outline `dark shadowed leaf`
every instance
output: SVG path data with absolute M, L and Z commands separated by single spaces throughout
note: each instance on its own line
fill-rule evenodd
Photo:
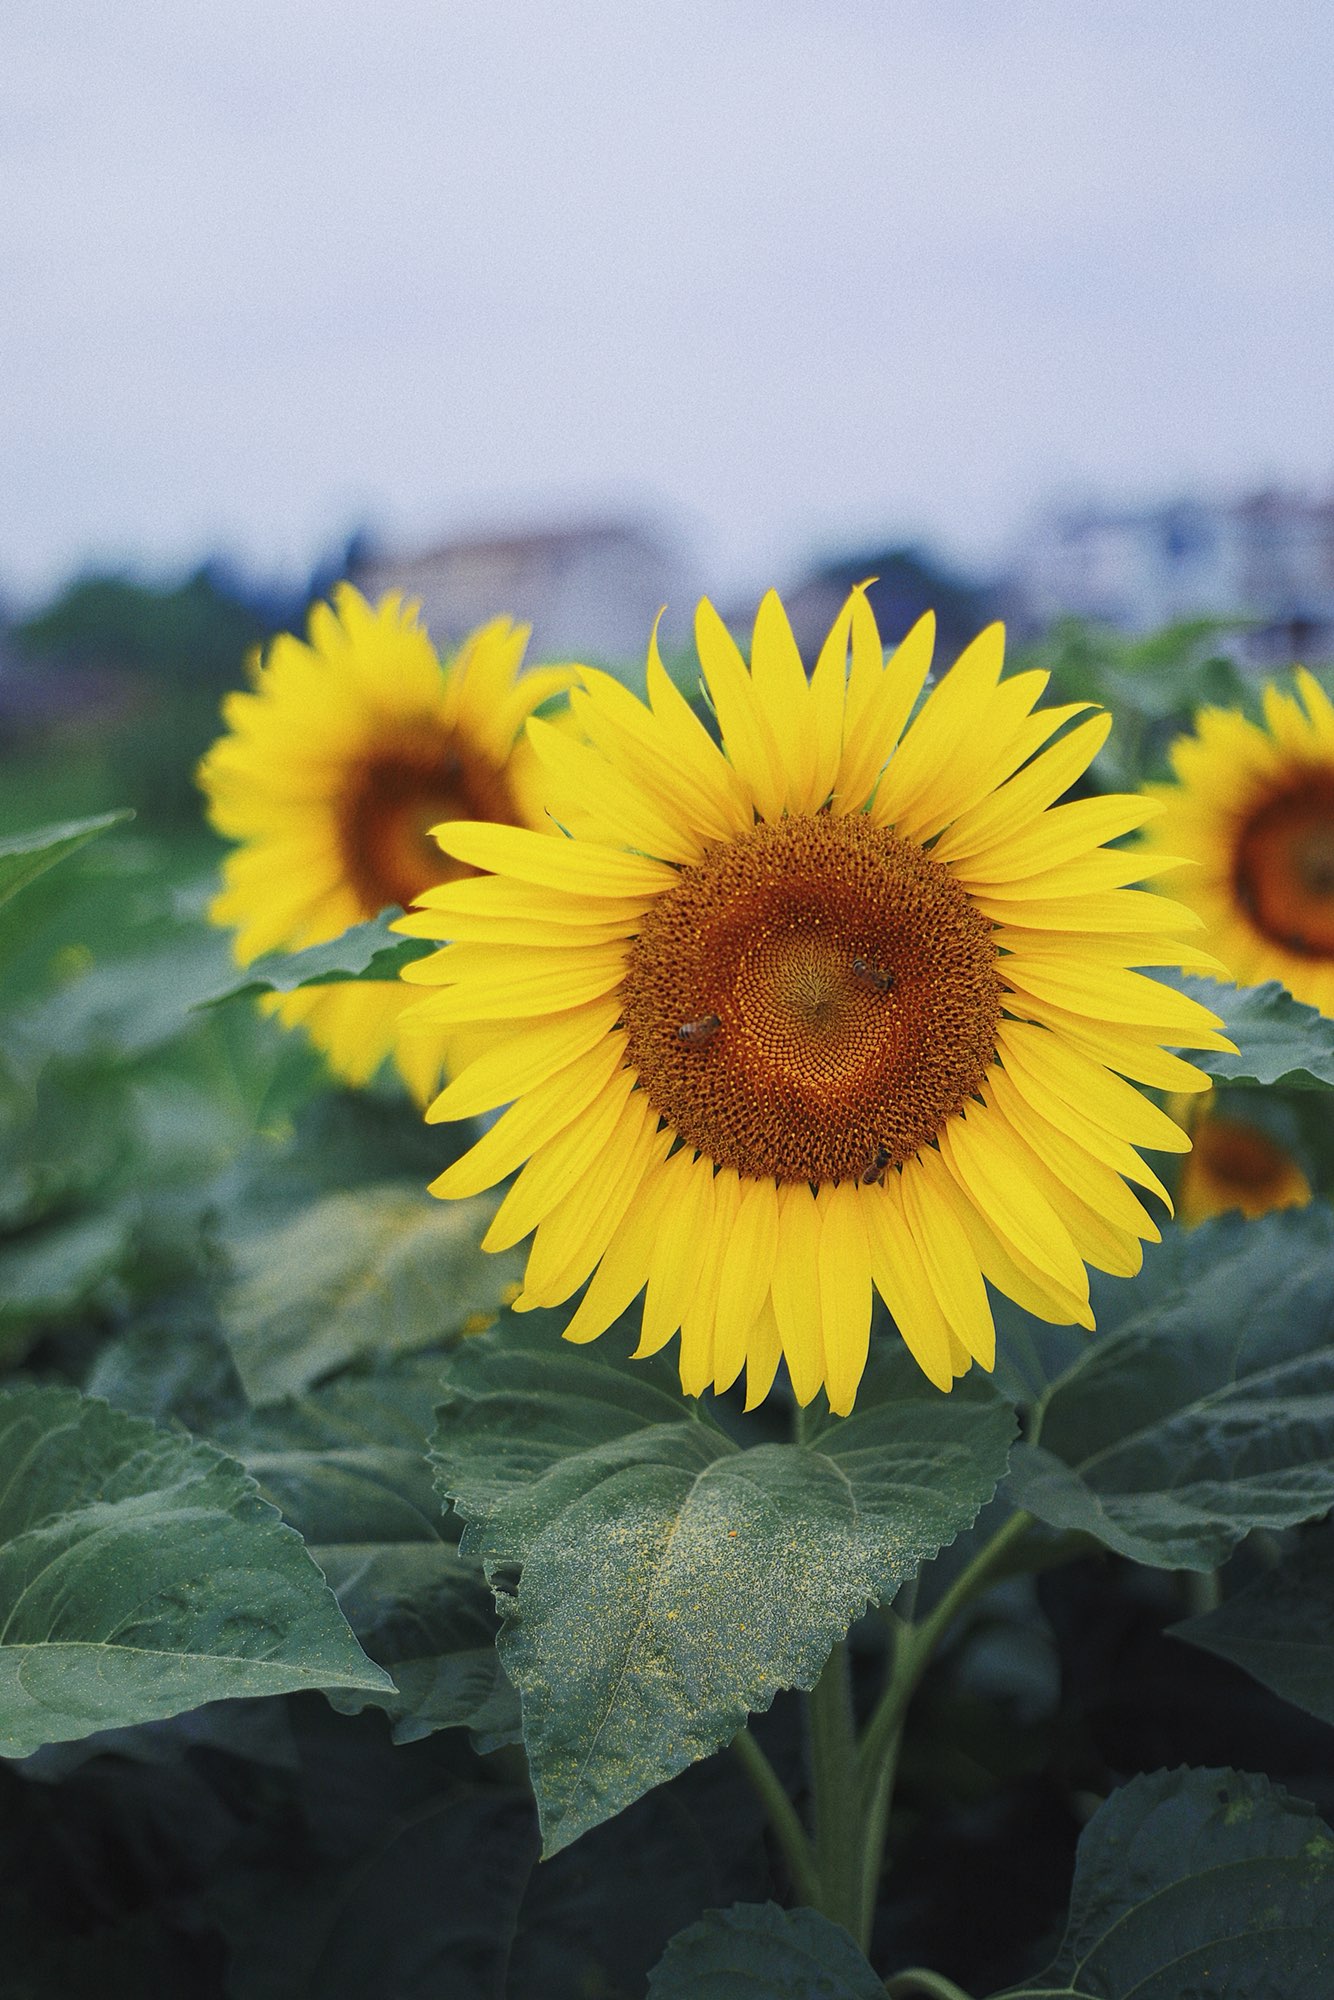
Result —
M 495 1206 L 489 1197 L 448 1204 L 434 1202 L 423 1190 L 386 1185 L 328 1196 L 277 1229 L 241 1241 L 235 1254 L 240 1276 L 226 1306 L 225 1325 L 239 1372 L 251 1401 L 261 1404 L 296 1394 L 358 1359 L 380 1360 L 432 1346 L 488 1322 L 522 1267 L 516 1254 L 488 1255 L 478 1245 Z
M 1066 1934 L 1056 1958 L 1043 1973 L 995 2000 L 1183 2000 L 1196 1994 L 1214 2000 L 1288 2000 L 1334 1992 L 1334 1837 L 1310 1805 L 1287 1796 L 1264 1778 L 1230 1771 L 1180 1770 L 1138 1777 L 1113 1794 L 1094 1816 L 1080 1840 Z
M 428 941 L 399 937 L 390 928 L 391 921 L 402 912 L 392 907 L 370 921 L 360 923 L 329 942 L 294 953 L 271 952 L 253 961 L 241 980 L 201 1004 L 214 1005 L 244 997 L 348 981 L 396 981 L 403 966 L 435 949 Z
M 40 874 L 105 831 L 132 818 L 134 814 L 126 808 L 87 818 L 43 827 L 33 831 L 0 839 L 0 905 L 6 902 Z
M 125 1255 L 132 1231 L 131 1217 L 123 1209 L 56 1219 L 0 1243 L 0 1340 L 13 1329 L 28 1327 L 65 1317 L 91 1295 L 115 1271 Z
M 0 1607 L 0 1751 L 11 1757 L 98 1730 L 164 1717 L 213 1699 L 338 1686 L 379 1689 L 387 1678 L 364 1657 L 302 1544 L 260 1497 L 241 1466 L 216 1449 L 161 1430 L 70 1389 L 25 1387 L 0 1397 Z
M 729 1741 L 750 1711 L 767 1708 L 780 1687 L 811 1687 L 835 1643 L 868 1602 L 886 1598 L 977 1515 L 1003 1470 L 1014 1417 L 985 1381 L 969 1379 L 947 1399 L 933 1391 L 900 1348 L 886 1349 L 871 1366 L 851 1418 L 809 1419 L 804 1444 L 739 1447 L 702 1407 L 684 1400 L 670 1366 L 623 1359 L 624 1337 L 608 1336 L 592 1351 L 559 1342 L 561 1315 L 506 1321 L 447 1357 L 444 1404 L 432 1446 L 439 1487 L 469 1523 L 461 1548 L 484 1560 L 502 1608 L 501 1661 L 520 1692 L 526 1741 L 548 1852 L 554 1852 L 685 1766 Z
M 786 1911 L 770 1902 L 708 1912 L 702 1920 L 674 1938 L 649 1979 L 649 2000 L 815 2000 L 884 2000 L 885 1988 L 847 1931 L 811 1908 Z
M 517 1701 L 499 1663 L 495 1642 L 497 1619 L 490 1591 L 476 1562 L 463 1560 L 447 1535 L 425 1455 L 439 1387 L 439 1360 L 416 1358 L 366 1376 L 347 1377 L 305 1397 L 254 1413 L 227 1429 L 224 1440 L 246 1463 L 266 1495 L 301 1534 L 367 1654 L 394 1677 L 392 1690 L 331 1694 L 334 1705 L 355 1713 L 370 1701 L 390 1715 L 395 1741 L 410 1742 L 437 1729 L 468 1726 L 485 1745 L 518 1737 Z
M 1277 1564 L 1212 1611 L 1169 1627 L 1173 1634 L 1237 1664 L 1271 1689 L 1326 1722 L 1334 1725 L 1334 1528 L 1328 1522 L 1312 1528 L 1296 1549 L 1288 1551 Z
M 1191 1061 L 1223 1084 L 1280 1085 L 1290 1089 L 1326 1089 L 1334 1087 L 1334 1021 L 1292 996 L 1277 980 L 1253 987 L 1236 987 L 1204 977 L 1178 977 L 1174 982 L 1222 1018 L 1226 1035 L 1237 1044 L 1237 1053 L 1192 1052 Z
M 1213 1568 L 1253 1527 L 1285 1528 L 1316 1517 L 1334 1505 L 1334 1214 L 1315 1206 L 1246 1223 L 1202 1228 L 1181 1267 L 1183 1282 L 1089 1347 L 1047 1389 L 1036 1404 L 1039 1441 L 1015 1449 L 1007 1491 L 1013 1500 L 1053 1527 L 1087 1533 L 1121 1554 L 1157 1567 Z

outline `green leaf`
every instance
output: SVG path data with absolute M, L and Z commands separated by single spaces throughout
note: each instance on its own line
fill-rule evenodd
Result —
M 628 1362 L 610 1335 L 591 1351 L 559 1342 L 560 1314 L 507 1320 L 450 1355 L 433 1453 L 440 1488 L 469 1523 L 461 1549 L 483 1558 L 503 1613 L 500 1658 L 521 1696 L 524 1734 L 549 1854 L 736 1734 L 748 1712 L 767 1708 L 780 1687 L 812 1687 L 833 1646 L 869 1601 L 885 1599 L 974 1518 L 1003 1471 L 1014 1417 L 985 1381 L 968 1378 L 948 1399 L 933 1391 L 898 1344 L 876 1356 L 850 1418 L 808 1418 L 805 1442 L 740 1448 L 702 1406 L 685 1401 L 667 1363 Z
M 0 839 L 0 906 L 6 902 L 40 874 L 105 831 L 134 817 L 130 810 L 122 809 L 87 818 L 48 826 L 23 834 Z
M 429 941 L 399 936 L 390 929 L 391 921 L 402 912 L 394 907 L 381 912 L 376 918 L 354 926 L 333 940 L 296 953 L 268 953 L 251 962 L 242 981 L 200 1003 L 208 1006 L 258 994 L 291 992 L 301 988 L 352 981 L 397 981 L 402 967 L 436 949 Z
M 116 1270 L 126 1253 L 132 1228 L 127 1214 L 114 1212 L 88 1214 L 56 1220 L 0 1243 L 0 1334 L 67 1317 Z
M 1225 1221 L 1200 1228 L 1185 1267 L 1191 1278 L 1091 1345 L 1045 1390 L 1034 1411 L 1039 1441 L 1016 1448 L 1007 1490 L 1011 1499 L 1054 1528 L 1085 1532 L 1117 1552 L 1158 1568 L 1214 1569 L 1254 1527 L 1285 1528 L 1316 1517 L 1334 1505 L 1334 1214 L 1315 1206 L 1246 1223 Z
M 393 1675 L 394 1687 L 380 1693 L 332 1694 L 334 1705 L 353 1713 L 372 1702 L 390 1715 L 395 1741 L 410 1742 L 441 1728 L 466 1726 L 486 1745 L 517 1737 L 517 1703 L 500 1666 L 495 1644 L 497 1620 L 490 1592 L 477 1564 L 463 1560 L 446 1533 L 425 1454 L 439 1382 L 439 1359 L 416 1357 L 367 1376 L 345 1378 L 302 1398 L 254 1413 L 227 1429 L 224 1441 L 243 1458 L 265 1494 L 301 1534 L 367 1654 Z
M 381 1689 L 387 1679 L 361 1652 L 301 1542 L 261 1499 L 241 1466 L 213 1447 L 167 1432 L 70 1389 L 24 1387 L 0 1397 L 0 1608 L 0 1755 L 24 1756 L 41 1745 L 174 1714 L 214 1699 L 330 1687 Z
M 1102 1804 L 1080 1839 L 1067 1930 L 1055 1960 L 1036 1979 L 994 1997 L 999 2000 L 1180 2000 L 1196 1994 L 1216 2000 L 1290 2000 L 1334 1991 L 1334 1836 L 1308 1803 L 1290 1797 L 1261 1777 L 1224 1770 L 1178 1770 L 1137 1777 Z
M 1277 980 L 1253 987 L 1236 987 L 1203 977 L 1176 977 L 1172 982 L 1222 1018 L 1225 1034 L 1237 1044 L 1238 1054 L 1192 1051 L 1190 1060 L 1222 1084 L 1281 1086 L 1289 1089 L 1322 1090 L 1334 1087 L 1334 1021 L 1295 999 Z
M 439 1204 L 419 1190 L 388 1184 L 327 1196 L 276 1229 L 242 1241 L 235 1251 L 240 1278 L 227 1304 L 225 1326 L 242 1382 L 253 1403 L 263 1404 L 300 1392 L 359 1358 L 382 1359 L 434 1346 L 483 1324 L 499 1310 L 502 1294 L 520 1275 L 521 1260 L 514 1252 L 491 1257 L 478 1244 L 495 1206 L 490 1198 Z
M 1212 1611 L 1168 1627 L 1171 1633 L 1238 1665 L 1276 1693 L 1328 1723 L 1334 1724 L 1334 1529 L 1328 1522 L 1312 1529 L 1297 1548 L 1285 1554 L 1281 1561 Z
M 818 1993 L 822 2000 L 884 2000 L 885 1989 L 847 1931 L 809 1907 L 786 1911 L 771 1903 L 739 1904 L 726 1911 L 713 1911 L 674 1938 L 649 1978 L 648 2000 L 809 2000 Z

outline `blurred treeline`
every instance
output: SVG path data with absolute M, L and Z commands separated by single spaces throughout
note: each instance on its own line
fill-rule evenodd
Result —
M 197 759 L 217 733 L 220 701 L 229 689 L 245 685 L 247 660 L 280 630 L 304 631 L 309 606 L 357 561 L 363 543 L 358 537 L 301 581 L 288 585 L 257 584 L 224 561 L 210 560 L 179 581 L 157 583 L 124 573 L 89 573 L 67 583 L 45 605 L 0 627 L 0 832 L 125 805 L 135 808 L 144 830 L 203 836 L 193 772 Z

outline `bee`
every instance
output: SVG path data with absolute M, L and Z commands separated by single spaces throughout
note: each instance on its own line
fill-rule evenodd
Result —
M 688 1047 L 699 1047 L 707 1044 L 714 1037 L 721 1025 L 720 1017 L 715 1014 L 708 1014 L 698 1019 L 680 1024 L 676 1030 L 676 1038 L 681 1045 Z
M 891 1155 L 888 1148 L 881 1146 L 860 1175 L 860 1183 L 866 1186 L 882 1184 L 886 1169 L 890 1163 Z
M 854 977 L 858 982 L 870 990 L 881 993 L 888 993 L 894 985 L 894 976 L 889 970 L 875 966 L 865 959 L 858 957 L 853 960 L 852 969 Z

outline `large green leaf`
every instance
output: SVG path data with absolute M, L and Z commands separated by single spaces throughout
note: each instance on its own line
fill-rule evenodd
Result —
M 5 903 L 44 871 L 112 827 L 134 817 L 130 810 L 122 809 L 87 818 L 48 826 L 19 835 L 0 839 L 0 905 Z
M 1296 1549 L 1212 1611 L 1169 1627 L 1173 1634 L 1237 1664 L 1271 1689 L 1328 1723 L 1334 1724 L 1334 1528 L 1327 1522 L 1312 1528 Z
M 495 1650 L 497 1620 L 490 1592 L 477 1564 L 462 1559 L 446 1532 L 425 1455 L 439 1383 L 439 1360 L 415 1357 L 371 1374 L 344 1378 L 306 1396 L 252 1414 L 226 1429 L 224 1440 L 245 1462 L 266 1495 L 301 1534 L 367 1654 L 393 1675 L 393 1689 L 330 1695 L 335 1705 L 354 1712 L 372 1702 L 389 1713 L 396 1741 L 409 1742 L 441 1728 L 468 1726 L 485 1743 L 517 1736 L 517 1706 Z
M 560 1314 L 525 1321 L 513 1318 L 450 1355 L 433 1454 L 440 1488 L 469 1523 L 461 1549 L 483 1559 L 502 1606 L 501 1660 L 520 1693 L 525 1737 L 548 1852 L 554 1852 L 688 1764 L 720 1747 L 783 1686 L 811 1687 L 833 1646 L 868 1602 L 885 1599 L 975 1517 L 1002 1473 L 1014 1418 L 986 1381 L 969 1379 L 946 1399 L 928 1385 L 899 1346 L 880 1353 L 869 1371 L 852 1417 L 809 1420 L 803 1444 L 739 1447 L 702 1406 L 685 1401 L 667 1364 L 626 1361 L 623 1335 L 605 1337 L 594 1351 L 559 1342 Z
M 307 987 L 352 981 L 396 981 L 403 966 L 435 949 L 428 941 L 398 936 L 389 926 L 400 911 L 391 907 L 373 919 L 354 926 L 331 941 L 293 953 L 275 952 L 263 955 L 247 967 L 243 979 L 212 995 L 207 1004 L 214 1005 L 238 998 L 276 992 L 284 993 Z
M 884 2000 L 885 1987 L 844 1928 L 808 1907 L 787 1911 L 771 1904 L 737 1905 L 726 1911 L 709 1911 L 702 1920 L 676 1936 L 649 1977 L 649 2000 L 813 2000 Z
M 1320 1206 L 1247 1223 L 1202 1229 L 1183 1268 L 1190 1281 L 1160 1297 L 1082 1353 L 1041 1395 L 1034 1414 L 1039 1442 L 1022 1444 L 1014 1453 L 1008 1490 L 1012 1499 L 1055 1528 L 1085 1532 L 1122 1554 L 1158 1567 L 1213 1568 L 1255 1527 L 1284 1528 L 1315 1517 L 1334 1506 L 1334 1215 Z
M 1172 2000 L 1207 1994 L 1210 2000 L 1295 2000 L 1334 1992 L 1334 1836 L 1308 1803 L 1287 1796 L 1264 1778 L 1230 1771 L 1179 1770 L 1138 1777 L 1112 1795 L 1093 1817 L 1080 1840 L 1067 1929 L 1058 1955 L 1042 1974 L 995 2000 Z
M 1237 1053 L 1192 1052 L 1190 1060 L 1221 1083 L 1241 1085 L 1280 1085 L 1289 1089 L 1326 1089 L 1334 1087 L 1334 1020 L 1294 998 L 1277 980 L 1253 987 L 1239 987 L 1200 977 L 1179 977 L 1173 982 L 1222 1018 L 1226 1035 L 1237 1044 Z
M 389 1184 L 326 1197 L 272 1231 L 243 1240 L 235 1249 L 240 1278 L 226 1306 L 226 1328 L 242 1381 L 251 1400 L 259 1405 L 296 1394 L 359 1358 L 381 1359 L 426 1348 L 487 1323 L 522 1267 L 516 1252 L 490 1257 L 478 1245 L 495 1206 L 489 1197 L 442 1205 L 420 1190 Z
M 332 1687 L 381 1689 L 388 1678 L 364 1657 L 299 1539 L 261 1498 L 241 1466 L 215 1448 L 165 1431 L 70 1389 L 24 1387 L 0 1397 L 0 1608 L 0 1752 L 11 1757 L 99 1730 L 168 1716 L 212 1699 Z

